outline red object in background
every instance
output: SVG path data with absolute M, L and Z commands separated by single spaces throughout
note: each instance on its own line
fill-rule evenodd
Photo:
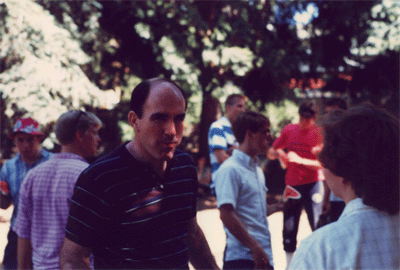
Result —
M 285 187 L 283 200 L 285 201 L 290 198 L 293 199 L 299 199 L 301 198 L 301 194 L 295 189 L 291 186 L 288 185 Z
M 4 181 L 0 181 L 0 191 L 3 195 L 7 195 L 6 196 L 10 194 L 9 188 L 7 183 Z

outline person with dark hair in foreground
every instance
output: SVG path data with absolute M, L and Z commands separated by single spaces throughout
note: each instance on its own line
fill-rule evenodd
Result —
M 267 190 L 263 171 L 258 165 L 258 154 L 266 154 L 271 140 L 269 119 L 259 113 L 248 111 L 238 115 L 232 126 L 233 132 L 239 144 L 239 148 L 233 150 L 233 154 L 221 165 L 215 175 L 217 203 L 226 234 L 227 235 L 223 269 L 273 269 L 273 261 L 270 235 L 267 218 L 267 205 L 266 196 Z
M 196 269 L 218 269 L 204 235 L 196 220 L 197 171 L 193 161 L 189 155 L 176 149 L 182 138 L 187 103 L 182 89 L 175 84 L 165 79 L 156 78 L 141 82 L 133 91 L 131 98 L 131 110 L 128 115 L 128 119 L 135 132 L 133 140 L 122 145 L 113 152 L 96 161 L 81 174 L 77 182 L 71 202 L 71 208 L 66 229 L 66 236 L 60 257 L 60 269 L 75 269 L 88 268 L 89 255 L 92 250 L 94 257 L 94 268 L 99 269 L 189 269 L 189 260 Z
M 399 120 L 384 111 L 365 105 L 350 109 L 327 119 L 322 125 L 324 129 L 324 146 L 319 155 L 319 160 L 324 168 L 324 172 L 327 183 L 334 194 L 344 200 L 346 204 L 344 211 L 337 221 L 327 225 L 313 232 L 309 237 L 302 241 L 293 258 L 290 269 L 400 269 L 399 206 Z

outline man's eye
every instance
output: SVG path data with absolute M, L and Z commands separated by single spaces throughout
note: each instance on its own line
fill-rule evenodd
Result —
M 175 122 L 183 122 L 185 118 L 185 116 L 180 116 L 175 118 Z

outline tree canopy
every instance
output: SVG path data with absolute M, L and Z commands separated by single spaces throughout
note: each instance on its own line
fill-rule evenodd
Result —
M 67 109 L 83 107 L 112 109 L 116 121 L 123 121 L 129 108 L 127 104 L 133 87 L 142 79 L 161 76 L 175 80 L 189 95 L 188 122 L 196 123 L 205 118 L 205 112 L 213 97 L 219 99 L 231 92 L 243 92 L 251 99 L 253 109 L 266 110 L 265 104 L 280 102 L 285 99 L 296 99 L 295 90 L 301 92 L 313 87 L 315 81 L 322 80 L 326 82 L 320 90 L 347 94 L 352 103 L 368 100 L 380 105 L 392 98 L 398 98 L 398 77 L 395 73 L 400 42 L 399 5 L 397 1 L 304 1 L 300 0 L 246 1 L 121 1 L 98 1 L 0 0 L 0 34 L 2 49 L 0 56 L 1 69 L 0 78 L 2 98 L 6 105 L 1 107 L 9 118 L 27 112 L 31 113 L 45 124 Z M 209 119 L 200 125 L 198 137 L 201 149 L 206 150 Z M 383 71 L 374 77 L 374 61 L 389 69 L 387 73 Z M 370 83 L 357 83 L 368 79 L 375 79 L 374 85 L 381 85 L 379 89 L 371 87 Z M 298 18 L 304 15 L 310 16 L 308 20 L 302 21 Z M 383 79 L 387 84 L 380 84 Z

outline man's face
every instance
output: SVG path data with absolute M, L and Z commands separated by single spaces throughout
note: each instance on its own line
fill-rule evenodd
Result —
M 82 135 L 80 143 L 83 150 L 84 157 L 92 157 L 96 155 L 98 148 L 99 143 L 101 139 L 100 140 L 99 132 L 100 126 L 98 126 L 94 125 L 94 126 L 89 127 Z
M 143 107 L 143 114 L 141 119 L 134 117 L 133 125 L 135 132 L 135 137 L 134 141 L 140 156 L 147 161 L 165 161 L 171 159 L 177 146 L 178 146 L 182 139 L 185 114 L 185 101 L 180 91 L 173 85 L 167 82 L 152 83 L 149 95 Z
M 312 118 L 300 116 L 300 120 L 302 128 L 305 129 L 309 129 L 313 127 L 315 123 L 315 117 L 310 117 Z
M 22 158 L 30 161 L 34 161 L 37 158 L 40 151 L 40 145 L 41 143 L 40 136 L 33 135 L 24 133 L 17 133 L 14 137 L 14 141 L 17 148 Z
M 234 104 L 232 105 L 227 105 L 226 110 L 227 110 L 228 118 L 230 118 L 234 121 L 238 115 L 242 112 L 244 112 L 246 108 L 246 104 L 245 99 L 241 98 L 237 98 L 239 99 L 236 99 Z
M 254 148 L 257 149 L 258 154 L 266 154 L 270 146 L 271 138 L 272 140 L 270 133 L 270 127 L 266 125 L 257 132 L 255 133 L 253 133 L 254 143 Z

